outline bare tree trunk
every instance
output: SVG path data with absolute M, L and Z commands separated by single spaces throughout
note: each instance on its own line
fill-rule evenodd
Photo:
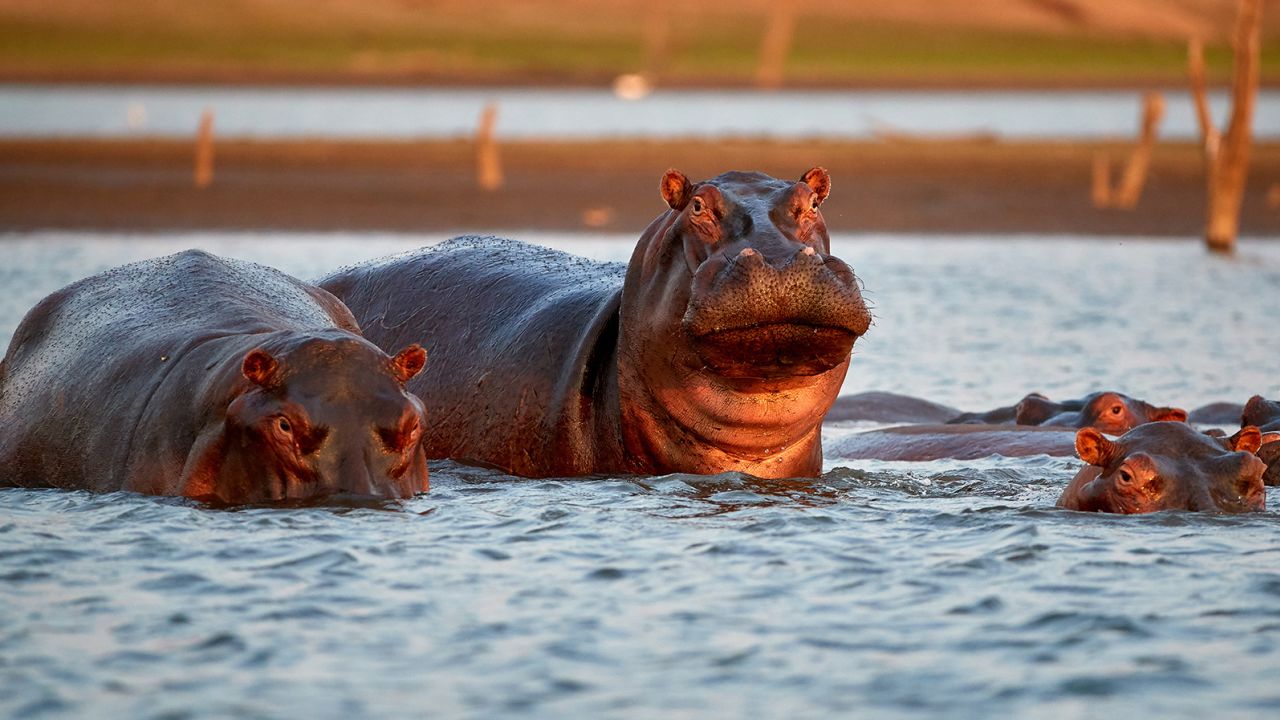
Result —
M 798 0 L 773 0 L 767 22 L 767 26 L 762 42 L 756 80 L 757 86 L 763 89 L 776 89 L 782 86 L 786 59 L 789 52 L 794 32 Z
M 1150 92 L 1143 97 L 1143 111 L 1138 143 L 1130 153 L 1118 186 L 1113 189 L 1110 180 L 1110 163 L 1105 153 L 1100 152 L 1095 155 L 1093 164 L 1091 194 L 1093 205 L 1098 208 L 1113 208 L 1130 210 L 1136 207 L 1144 188 L 1158 131 L 1165 109 L 1164 97 L 1158 92 Z
M 497 144 L 494 138 L 494 130 L 498 109 L 494 102 L 484 105 L 478 124 L 475 143 L 476 147 L 477 179 L 478 186 L 485 191 L 496 191 L 502 187 L 504 180 Z
M 1198 39 L 1189 44 L 1188 67 L 1206 161 L 1207 201 L 1206 242 L 1212 251 L 1233 252 L 1238 233 L 1240 212 L 1246 183 L 1256 94 L 1259 82 L 1259 29 L 1261 22 L 1261 0 L 1240 0 L 1235 30 L 1232 37 L 1233 57 L 1231 100 L 1231 115 L 1225 133 L 1219 134 L 1209 114 L 1205 88 L 1203 49 Z
M 1103 209 L 1111 207 L 1112 201 L 1109 160 L 1104 152 L 1099 151 L 1094 156 L 1092 168 L 1091 200 L 1095 208 Z
M 197 132 L 194 169 L 194 186 L 200 190 L 207 187 L 212 183 L 214 170 L 214 153 L 213 132 L 214 114 L 211 109 L 206 109 L 202 113 Z
M 1149 92 L 1144 97 L 1144 108 L 1139 143 L 1131 153 L 1114 198 L 1114 207 L 1127 210 L 1133 209 L 1140 199 L 1146 180 L 1159 125 L 1164 115 L 1165 107 L 1163 96 L 1157 92 Z

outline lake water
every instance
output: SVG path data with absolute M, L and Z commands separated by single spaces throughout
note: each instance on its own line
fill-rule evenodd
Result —
M 1266 717 L 1280 713 L 1280 493 L 1270 494 L 1267 513 L 1232 517 L 1175 513 L 1117 518 L 1055 510 L 1052 504 L 1078 461 L 1037 457 L 915 464 L 827 460 L 828 472 L 815 481 L 760 481 L 733 475 L 529 481 L 446 463 L 433 464 L 431 493 L 387 509 L 347 508 L 208 510 L 180 500 L 56 491 L 0 490 L 0 714 L 24 717 L 643 717 L 822 718 L 835 717 Z M 856 347 L 846 391 L 897 390 L 972 409 L 1006 403 L 1033 389 L 1064 397 L 1106 387 L 1181 406 L 1280 393 L 1273 305 L 1280 289 L 1280 242 L 1245 242 L 1235 259 L 1214 258 L 1188 240 L 870 236 L 837 236 L 834 250 L 854 265 L 875 305 L 876 325 Z M 0 345 L 32 303 L 68 282 L 118 263 L 193 247 L 267 263 L 308 278 L 343 264 L 441 239 L 406 235 L 125 235 L 44 233 L 0 236 Z M 625 259 L 634 238 L 527 234 L 524 238 L 602 259 Z
M 869 91 L 659 91 L 639 101 L 621 100 L 605 89 L 414 89 L 91 86 L 0 84 L 0 137 L 192 137 L 203 109 L 214 108 L 219 138 L 280 138 L 325 137 L 354 139 L 471 138 L 483 105 L 495 101 L 500 108 L 495 133 L 506 139 L 724 138 L 729 136 L 796 140 L 873 138 L 881 131 L 935 135 L 987 134 L 1006 139 L 1093 139 L 1135 136 L 1142 91 L 961 91 L 939 92 Z M 1198 136 L 1193 107 L 1186 92 L 1169 92 L 1161 137 L 1186 141 Z M 1280 138 L 1280 91 L 1262 90 L 1257 99 L 1254 136 L 1265 139 Z M 1225 126 L 1226 98 L 1223 92 L 1211 93 L 1211 104 L 1220 126 Z

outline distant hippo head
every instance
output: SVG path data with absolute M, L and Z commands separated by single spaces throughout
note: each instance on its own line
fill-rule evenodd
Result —
M 1260 396 L 1255 395 L 1249 399 L 1244 408 L 1241 421 L 1242 426 L 1257 425 L 1262 432 L 1262 446 L 1258 452 L 1259 456 L 1267 465 L 1267 470 L 1264 476 L 1265 483 L 1270 486 L 1280 486 L 1280 402 L 1267 400 Z
M 1261 439 L 1258 429 L 1250 426 L 1230 438 L 1217 439 L 1199 432 L 1182 422 L 1154 422 L 1134 428 L 1113 442 L 1093 428 L 1082 428 L 1076 435 L 1077 454 L 1088 464 L 1071 482 L 1057 504 L 1068 509 L 1133 514 L 1175 509 L 1237 513 L 1263 510 L 1265 501 L 1263 481 L 1264 463 L 1255 455 Z
M 794 183 L 757 173 L 730 172 L 696 185 L 677 170 L 669 170 L 661 180 L 660 190 L 671 211 L 654 222 L 657 234 L 631 266 L 643 270 L 642 285 L 656 324 L 672 317 L 680 318 L 679 327 L 663 328 L 661 334 L 684 333 L 696 353 L 696 363 L 721 376 L 764 379 L 816 375 L 846 364 L 854 341 L 867 331 L 871 319 L 850 266 L 830 254 L 830 240 L 819 208 L 831 189 L 826 170 L 815 167 Z
M 1268 400 L 1256 394 L 1248 400 L 1244 407 L 1241 420 L 1241 426 L 1255 425 L 1265 432 L 1272 433 L 1280 433 L 1280 402 Z
M 1098 392 L 1074 403 L 1079 407 L 1071 407 L 1066 404 L 1056 404 L 1044 399 L 1036 400 L 1029 396 L 1018 405 L 1017 424 L 1037 424 L 1047 426 L 1082 428 L 1092 428 L 1111 435 L 1121 435 L 1142 424 L 1165 421 L 1174 422 L 1185 422 L 1188 416 L 1184 409 L 1172 407 L 1157 407 L 1117 392 Z M 1043 417 L 1053 405 L 1059 405 L 1060 411 L 1038 422 L 1033 422 L 1034 418 Z
M 421 400 L 404 390 L 404 383 L 422 370 L 427 356 L 420 346 L 411 345 L 391 358 L 369 342 L 348 333 L 336 331 L 266 343 L 243 356 L 235 395 L 225 410 L 225 421 L 204 445 L 190 476 L 188 495 L 229 503 L 316 499 L 340 494 L 379 498 L 404 498 L 426 490 L 428 484 L 424 453 L 419 443 L 426 419 Z

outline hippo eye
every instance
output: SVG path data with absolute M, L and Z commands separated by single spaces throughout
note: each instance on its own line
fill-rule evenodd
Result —
M 701 214 L 704 209 L 704 204 L 701 198 L 695 196 L 692 200 L 691 204 L 692 214 Z
M 1125 469 L 1122 468 L 1119 472 L 1119 482 L 1124 485 L 1127 485 L 1133 483 L 1133 478 L 1132 474 Z
M 819 207 L 821 200 L 816 194 L 812 196 L 810 210 L 816 211 Z
M 277 419 L 277 427 L 283 434 L 290 434 L 292 430 L 291 424 L 287 418 L 281 417 Z
M 1109 411 L 1114 415 L 1119 415 L 1122 413 L 1123 409 L 1121 405 L 1113 405 Z

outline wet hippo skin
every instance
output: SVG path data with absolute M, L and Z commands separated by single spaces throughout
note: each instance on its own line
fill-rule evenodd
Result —
M 1109 434 L 1119 435 L 1139 424 L 1166 420 L 1185 421 L 1186 412 L 1178 408 L 1157 407 L 1119 393 L 1107 391 L 1092 394 L 1082 399 L 1056 402 L 1038 393 L 1027 394 L 1018 404 L 982 412 L 961 412 L 949 407 L 911 396 L 882 392 L 868 392 L 838 397 L 827 417 L 827 422 L 858 421 L 894 423 L 933 423 L 990 425 L 1013 424 L 1024 426 L 1049 426 L 1071 428 L 1093 427 Z
M 425 439 L 428 456 L 497 467 L 509 473 L 531 477 L 608 473 L 719 472 L 736 470 L 762 477 L 814 476 L 821 471 L 821 423 L 846 374 L 853 342 L 867 331 L 871 319 L 851 268 L 833 255 L 819 207 L 831 188 L 827 171 L 815 167 L 796 183 L 757 173 L 730 172 L 696 184 L 674 169 L 662 177 L 659 190 L 668 207 L 642 234 L 628 265 L 598 262 L 510 240 L 470 237 L 341 270 L 319 282 L 349 305 L 369 339 L 392 348 L 429 329 L 430 367 L 409 386 L 422 395 L 433 420 Z
M 1140 425 L 1113 442 L 1092 428 L 1081 429 L 1076 436 L 1077 455 L 1088 464 L 1073 478 L 1059 500 L 1058 505 L 1067 509 L 1132 514 L 1174 509 L 1233 513 L 1260 511 L 1265 508 L 1264 463 L 1255 454 L 1261 441 L 1261 434 L 1256 427 L 1250 426 L 1228 439 L 1213 438 L 1179 422 L 1157 422 Z
M 1035 455 L 1068 456 L 1074 453 L 1075 432 L 1067 428 L 997 425 L 957 424 L 919 424 L 855 433 L 836 439 L 827 449 L 828 457 L 843 459 L 869 459 L 891 461 L 929 461 L 943 459 L 969 460 L 992 456 L 1017 457 Z
M 1255 425 L 1262 431 L 1262 446 L 1257 452 L 1267 465 L 1267 470 L 1264 476 L 1265 485 L 1280 486 L 1280 402 L 1272 401 L 1256 395 L 1249 399 L 1242 410 L 1240 420 L 1242 426 Z
M 177 495 L 224 503 L 314 499 L 341 493 L 395 499 L 427 490 L 428 476 L 419 438 L 426 421 L 421 402 L 402 387 L 425 363 L 424 350 L 413 344 L 392 358 L 362 337 L 347 308 L 327 292 L 261 266 L 191 251 L 123 266 L 80 281 L 48 296 L 24 317 L 0 366 L 0 478 L 10 485 Z

